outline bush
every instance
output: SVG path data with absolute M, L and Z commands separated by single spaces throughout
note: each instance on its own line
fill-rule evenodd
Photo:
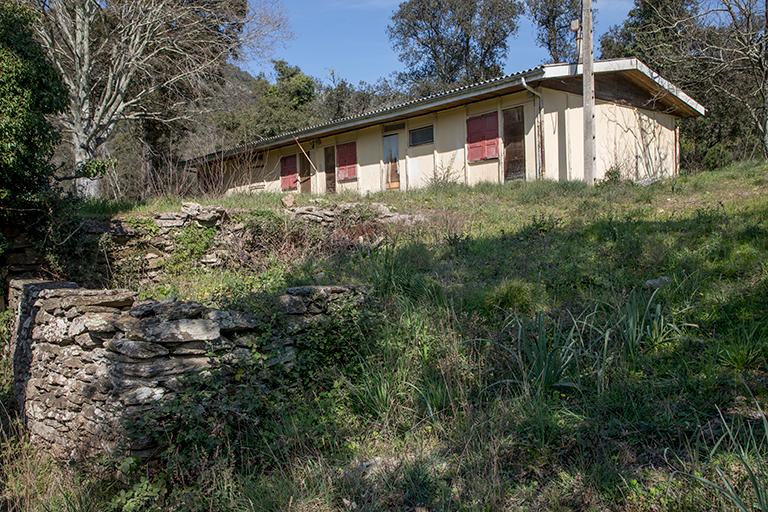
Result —
M 612 185 L 620 183 L 622 180 L 622 173 L 621 169 L 618 165 L 614 165 L 607 170 L 605 174 L 604 179 L 598 184 Z
M 216 232 L 215 228 L 198 227 L 198 226 L 191 225 L 182 229 L 175 237 L 176 245 L 174 252 L 167 265 L 167 270 L 173 273 L 180 273 L 197 264 L 200 260 L 213 245 Z
M 66 91 L 57 72 L 47 59 L 42 49 L 33 38 L 32 31 L 34 16 L 30 10 L 14 2 L 0 2 L 0 97 L 0 207 L 18 207 L 35 201 L 37 195 L 47 188 L 54 169 L 49 161 L 60 136 L 46 117 L 62 112 L 66 104 Z
M 718 143 L 709 149 L 706 153 L 703 160 L 704 166 L 707 170 L 716 170 L 733 163 L 733 153 L 722 143 Z

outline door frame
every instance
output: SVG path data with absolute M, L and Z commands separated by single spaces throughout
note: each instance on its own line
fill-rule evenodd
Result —
M 337 153 L 335 144 L 331 144 L 323 148 L 323 160 L 325 183 L 324 192 L 334 194 L 337 192 L 338 183 L 337 180 Z M 331 169 L 328 169 L 328 160 L 329 150 L 333 150 L 333 164 Z M 329 181 L 333 184 L 333 189 L 328 189 Z M 333 176 L 332 181 L 329 178 L 331 174 Z
M 522 181 L 528 181 L 527 169 L 528 157 L 527 150 L 526 117 L 525 108 L 528 103 L 525 102 L 521 103 L 501 106 L 499 119 L 501 127 L 500 131 L 501 147 L 500 161 L 501 173 L 501 185 L 510 181 L 517 181 L 514 179 L 506 180 L 507 146 L 505 139 L 506 122 L 505 121 L 505 112 L 517 109 L 520 109 L 522 116 L 522 121 L 523 131 L 522 136 L 523 162 L 523 176 Z
M 312 194 L 312 163 L 308 157 L 303 152 L 298 154 L 298 192 L 304 194 Z M 306 171 L 306 175 L 302 174 Z M 302 168 L 306 166 L 306 169 Z
M 403 190 L 403 171 L 401 163 L 401 136 L 403 132 L 401 129 L 396 131 L 386 132 L 382 133 L 382 166 L 383 190 Z M 397 172 L 399 179 L 396 187 L 390 186 L 390 180 L 389 163 L 384 161 L 385 154 L 384 153 L 386 138 L 395 138 L 397 153 L 395 162 L 397 166 Z

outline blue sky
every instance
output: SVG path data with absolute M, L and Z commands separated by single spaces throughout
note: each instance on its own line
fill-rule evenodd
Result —
M 276 48 L 271 58 L 280 58 L 300 67 L 308 74 L 326 80 L 331 70 L 355 84 L 360 81 L 373 82 L 403 68 L 391 46 L 386 31 L 389 19 L 401 0 L 283 0 L 284 10 L 289 20 L 292 37 Z M 536 66 L 546 59 L 546 53 L 535 45 L 534 29 L 526 18 L 521 18 L 518 34 L 510 41 L 510 49 L 505 68 L 508 73 Z M 633 0 L 595 0 L 597 10 L 596 33 L 597 38 L 611 26 L 622 21 L 633 4 Z M 241 65 L 252 73 L 271 70 L 269 63 L 262 60 L 252 60 Z

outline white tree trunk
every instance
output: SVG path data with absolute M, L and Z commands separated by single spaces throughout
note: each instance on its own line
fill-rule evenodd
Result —
M 81 171 L 83 165 L 103 152 L 103 145 L 110 137 L 118 122 L 152 118 L 164 122 L 182 117 L 171 108 L 157 108 L 151 98 L 160 91 L 167 91 L 178 108 L 191 106 L 195 100 L 204 96 L 218 77 L 218 69 L 234 52 L 247 47 L 268 49 L 273 41 L 283 38 L 286 20 L 271 0 L 248 2 L 259 6 L 252 17 L 241 11 L 240 2 L 180 2 L 176 0 L 136 0 L 119 2 L 91 0 L 24 0 L 38 12 L 40 19 L 36 26 L 38 38 L 69 89 L 70 107 L 61 122 L 73 141 L 76 170 Z M 77 180 L 76 191 L 85 197 L 98 197 L 100 190 L 99 179 L 82 178 Z
M 72 141 L 74 149 L 75 170 L 79 172 L 86 163 L 93 159 L 94 155 L 85 142 L 85 137 L 77 129 L 73 133 L 73 139 Z M 82 177 L 75 180 L 75 192 L 77 196 L 87 198 L 98 198 L 100 195 L 100 179 Z
M 768 160 L 768 98 L 765 103 L 766 103 L 764 112 L 763 129 L 763 154 L 764 158 Z
M 764 79 L 763 84 L 763 157 L 768 160 L 768 88 Z M 765 66 L 768 65 L 768 0 L 765 0 L 763 15 L 764 24 L 762 37 L 763 61 L 763 69 L 766 70 Z

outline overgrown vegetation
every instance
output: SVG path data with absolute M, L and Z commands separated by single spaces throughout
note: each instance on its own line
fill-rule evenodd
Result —
M 123 479 L 51 467 L 7 432 L 2 450 L 3 498 L 9 510 L 464 510 L 731 510 L 764 503 L 767 448 L 763 415 L 768 356 L 768 324 L 764 318 L 768 295 L 768 168 L 763 164 L 742 164 L 711 173 L 681 177 L 645 187 L 615 181 L 592 189 L 580 184 L 543 182 L 480 187 L 444 186 L 408 194 L 386 193 L 369 199 L 428 215 L 426 224 L 389 230 L 383 244 L 365 247 L 332 245 L 315 228 L 281 221 L 275 196 L 230 198 L 261 245 L 251 247 L 261 263 L 238 269 L 203 269 L 180 263 L 142 294 L 159 299 L 169 295 L 225 306 L 257 308 L 269 319 L 268 295 L 292 284 L 353 283 L 370 287 L 377 305 L 366 311 L 340 311 L 339 319 L 296 340 L 303 350 L 293 373 L 269 376 L 278 398 L 262 403 L 249 400 L 249 386 L 262 386 L 265 373 L 259 348 L 272 334 L 266 322 L 263 340 L 254 339 L 254 359 L 225 370 L 238 376 L 235 387 L 221 387 L 217 378 L 197 384 L 147 431 L 166 436 L 170 448 L 149 468 L 133 460 L 120 461 Z M 192 262 L 208 238 L 202 233 L 184 233 L 178 243 L 179 261 Z M 140 204 L 121 214 L 141 226 L 145 215 L 177 207 L 172 203 Z
M 0 221 L 7 222 L 18 221 L 19 213 L 38 208 L 42 193 L 49 190 L 49 179 L 55 170 L 49 161 L 59 140 L 59 134 L 47 117 L 61 112 L 66 103 L 66 91 L 60 77 L 33 37 L 34 14 L 31 10 L 15 2 L 4 0 L 0 3 L 0 106 Z

